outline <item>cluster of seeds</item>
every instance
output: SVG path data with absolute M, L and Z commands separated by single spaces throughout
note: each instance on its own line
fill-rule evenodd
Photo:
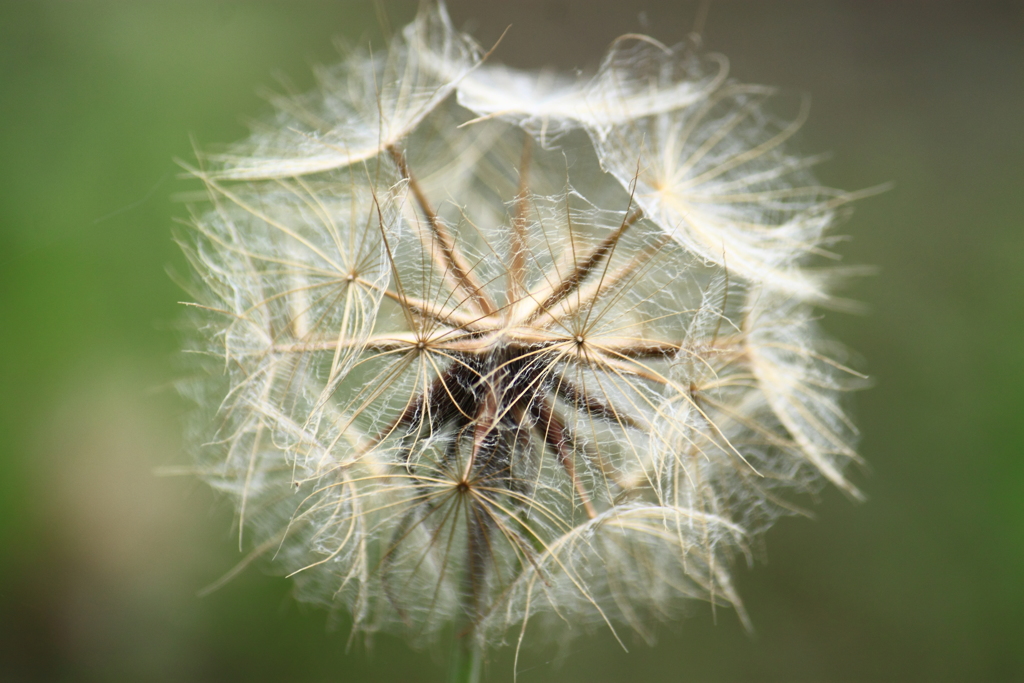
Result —
M 484 645 L 522 638 L 530 623 L 627 625 L 649 639 L 653 623 L 673 617 L 690 597 L 741 607 L 728 575 L 731 564 L 776 517 L 796 509 L 785 495 L 812 490 L 825 478 L 856 497 L 842 470 L 853 460 L 855 431 L 840 406 L 840 395 L 863 379 L 842 364 L 842 348 L 820 337 L 813 308 L 843 305 L 829 296 L 827 271 L 806 266 L 816 256 L 831 256 L 827 233 L 853 195 L 817 186 L 807 169 L 816 160 L 790 155 L 783 146 L 804 119 L 782 120 L 765 113 L 770 89 L 733 82 L 724 58 L 630 34 L 615 42 L 595 76 L 585 79 L 526 73 L 491 64 L 474 41 L 453 29 L 442 7 L 424 12 L 382 53 L 361 52 L 318 74 L 319 87 L 307 95 L 274 98 L 277 114 L 248 140 L 189 169 L 208 189 L 209 205 L 194 212 L 182 245 L 193 265 L 202 377 L 186 388 L 205 409 L 198 458 L 200 475 L 237 502 L 240 541 L 295 578 L 300 597 L 343 607 L 359 632 L 398 630 L 424 641 L 449 628 Z

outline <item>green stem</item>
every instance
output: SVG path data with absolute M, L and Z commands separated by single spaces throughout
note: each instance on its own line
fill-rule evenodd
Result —
M 455 637 L 450 666 L 449 683 L 480 683 L 482 670 L 482 652 L 475 638 L 470 633 Z

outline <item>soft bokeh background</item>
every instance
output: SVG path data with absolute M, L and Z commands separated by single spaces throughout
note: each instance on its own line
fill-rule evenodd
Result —
M 164 271 L 183 264 L 171 237 L 172 221 L 185 215 L 174 157 L 191 158 L 191 134 L 202 146 L 243 137 L 243 119 L 268 110 L 255 93 L 278 69 L 304 88 L 311 84 L 310 63 L 336 60 L 331 37 L 380 41 L 379 19 L 370 2 L 20 2 L 0 1 L 0 679 L 7 681 L 430 681 L 444 678 L 443 653 L 419 653 L 388 637 L 347 654 L 345 620 L 332 629 L 328 615 L 291 601 L 288 581 L 251 570 L 206 599 L 195 594 L 237 561 L 229 509 L 195 481 L 153 476 L 156 466 L 188 462 L 178 438 L 183 404 L 166 386 L 179 375 L 179 291 Z M 879 265 L 880 274 L 857 282 L 848 294 L 871 305 L 868 316 L 827 315 L 825 327 L 863 354 L 877 386 L 855 397 L 870 472 L 859 479 L 872 499 L 861 506 L 828 489 L 814 520 L 786 519 L 767 535 L 768 560 L 736 574 L 758 633 L 748 638 L 731 612 L 697 605 L 692 618 L 663 633 L 658 646 L 623 652 L 605 632 L 577 641 L 558 663 L 549 653 L 528 658 L 519 681 L 1024 681 L 1024 3 L 1018 2 L 712 2 L 704 34 L 706 48 L 730 55 L 735 77 L 813 94 L 813 110 L 799 143 L 804 151 L 835 153 L 818 173 L 826 184 L 854 190 L 892 180 L 895 189 L 857 205 L 843 250 L 849 262 Z M 449 0 L 454 20 L 488 43 L 513 24 L 495 57 L 518 66 L 593 67 L 610 40 L 623 31 L 645 31 L 671 44 L 692 30 L 698 3 L 672 0 Z M 395 27 L 412 18 L 414 2 L 383 2 Z M 490 681 L 510 680 L 510 653 L 500 652 L 490 666 Z

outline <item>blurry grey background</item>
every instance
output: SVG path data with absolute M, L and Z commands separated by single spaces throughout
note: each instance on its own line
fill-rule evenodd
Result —
M 174 157 L 191 158 L 191 134 L 201 147 L 244 137 L 243 119 L 268 111 L 255 92 L 279 71 L 304 88 L 312 84 L 310 64 L 337 60 L 332 37 L 381 45 L 378 17 L 371 2 L 17 2 L 0 1 L 0 679 L 6 681 L 430 681 L 444 678 L 443 653 L 414 652 L 392 637 L 346 654 L 346 622 L 291 600 L 289 582 L 252 569 L 207 598 L 195 594 L 238 561 L 228 508 L 194 480 L 154 477 L 154 467 L 187 463 L 179 438 L 182 403 L 166 385 L 180 375 L 179 291 L 164 271 L 183 262 L 171 238 L 173 220 L 185 216 Z M 847 263 L 878 265 L 881 274 L 855 282 L 846 294 L 871 305 L 868 316 L 826 314 L 824 327 L 862 354 L 877 386 L 854 397 L 870 473 L 858 478 L 871 500 L 855 505 L 832 489 L 824 492 L 814 520 L 784 519 L 767 535 L 767 561 L 737 571 L 738 584 L 758 632 L 749 638 L 731 612 L 696 604 L 691 618 L 663 631 L 655 649 L 636 644 L 625 654 L 606 632 L 578 640 L 558 663 L 550 652 L 527 657 L 519 681 L 1004 681 L 1024 679 L 1024 2 L 715 2 L 702 32 L 705 48 L 729 55 L 735 78 L 812 94 L 812 112 L 797 144 L 804 153 L 832 152 L 817 174 L 825 184 L 854 190 L 890 181 L 895 189 L 857 204 L 842 250 Z M 493 58 L 521 67 L 592 68 L 617 34 L 638 31 L 675 44 L 693 30 L 697 1 L 558 0 L 448 1 L 453 19 L 487 45 L 513 25 Z M 489 681 L 511 680 L 511 652 L 501 650 L 490 663 Z M 414 16 L 415 2 L 383 2 L 395 28 Z

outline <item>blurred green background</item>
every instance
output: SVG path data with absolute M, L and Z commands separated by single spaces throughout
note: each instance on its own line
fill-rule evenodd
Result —
M 191 187 L 179 179 L 173 157 L 192 158 L 191 134 L 201 147 L 244 137 L 243 117 L 258 117 L 269 108 L 255 93 L 279 70 L 303 88 L 311 86 L 310 64 L 337 60 L 332 37 L 381 43 L 377 14 L 371 2 L 20 2 L 0 1 L 0 675 L 2 681 L 431 681 L 444 679 L 443 653 L 419 653 L 386 636 L 346 654 L 346 624 L 291 600 L 288 581 L 251 570 L 208 598 L 195 593 L 238 561 L 228 508 L 194 480 L 154 477 L 154 467 L 187 462 L 179 437 L 182 403 L 166 386 L 180 374 L 179 292 L 164 270 L 184 267 L 170 230 L 186 210 L 172 196 Z M 519 681 L 1024 681 L 1024 2 L 850 2 L 711 2 L 704 46 L 729 55 L 735 77 L 813 94 L 813 109 L 798 146 L 805 152 L 833 152 L 818 172 L 825 184 L 853 190 L 891 181 L 895 189 L 857 205 L 842 251 L 850 264 L 877 264 L 881 274 L 856 282 L 846 294 L 871 305 L 868 316 L 826 315 L 824 325 L 863 355 L 877 385 L 854 399 L 870 473 L 857 478 L 871 499 L 859 506 L 826 489 L 814 521 L 786 518 L 767 535 L 767 560 L 736 576 L 758 633 L 748 638 L 731 612 L 697 605 L 691 618 L 663 632 L 658 646 L 622 652 L 606 632 L 578 640 L 558 662 L 547 653 L 527 659 Z M 452 16 L 487 45 L 512 24 L 495 57 L 517 66 L 593 67 L 616 34 L 640 30 L 674 44 L 693 28 L 697 2 L 601 0 L 449 1 Z M 511 680 L 511 653 L 502 650 L 489 665 L 489 681 Z M 383 2 L 394 27 L 415 13 L 415 2 Z

